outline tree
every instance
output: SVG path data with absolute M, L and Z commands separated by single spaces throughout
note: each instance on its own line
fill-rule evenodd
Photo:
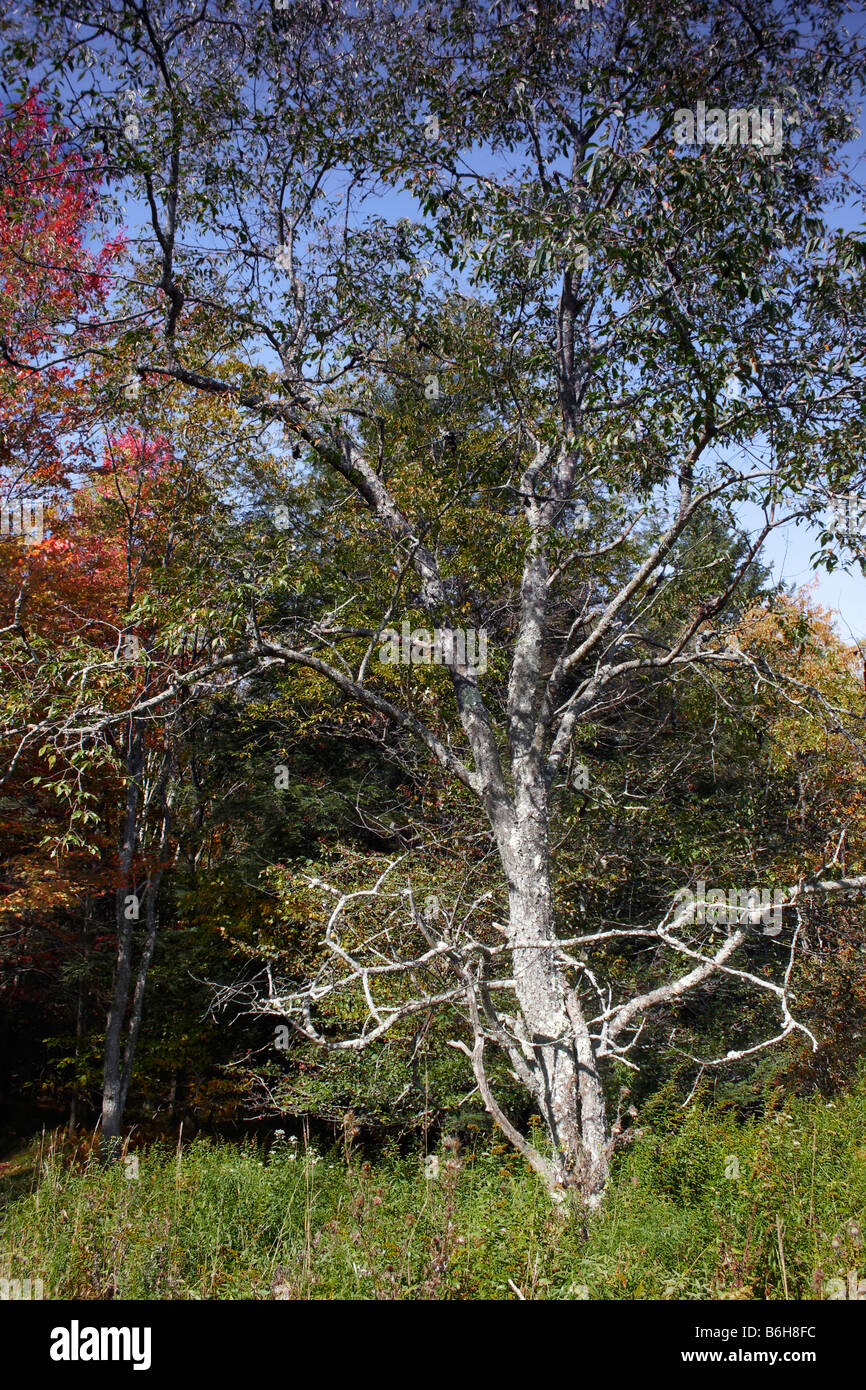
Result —
M 0 215 L 0 497 L 3 543 L 0 549 L 0 583 L 5 714 L 16 717 L 25 688 L 28 700 L 34 691 L 22 677 L 21 657 L 28 658 L 24 620 L 31 602 L 41 609 L 45 576 L 63 565 L 64 545 L 52 532 L 52 515 L 68 499 L 70 474 L 93 458 L 87 431 L 93 420 L 93 399 L 83 385 L 78 360 L 82 351 L 100 346 L 100 316 L 108 290 L 109 275 L 123 253 L 122 236 L 94 245 L 100 181 L 99 168 L 87 167 L 62 124 L 52 121 L 40 97 L 29 91 L 21 100 L 4 104 L 0 118 L 0 181 L 3 193 Z M 35 747 L 13 747 L 1 783 L 4 794 L 4 923 L 17 923 L 4 942 L 4 957 L 12 959 L 6 1005 L 13 1010 L 40 994 L 52 1018 L 62 1017 L 72 984 L 72 1006 L 80 1038 L 84 991 L 80 953 L 89 934 L 93 895 L 100 893 L 90 856 L 75 849 L 59 862 L 47 846 L 64 839 L 64 815 Z
M 273 986 L 257 1003 L 324 1047 L 366 1048 L 398 1021 L 446 1004 L 464 1017 L 475 1080 L 492 1115 L 551 1188 L 598 1206 L 623 1117 L 610 1118 L 603 1071 L 635 1064 L 645 1018 L 723 976 L 760 991 L 779 1008 L 779 1023 L 746 1052 L 802 1030 L 788 999 L 797 930 L 773 979 L 738 964 L 762 913 L 740 895 L 719 943 L 705 914 L 662 903 L 653 924 L 603 923 L 575 935 L 556 908 L 551 817 L 559 778 L 572 775 L 582 733 L 608 713 L 703 679 L 723 703 L 728 678 L 774 683 L 791 699 L 813 699 L 768 659 L 741 651 L 731 611 L 770 534 L 816 515 L 829 492 L 857 485 L 863 443 L 863 241 L 824 226 L 822 203 L 847 184 L 840 160 L 860 56 L 828 5 L 614 5 L 578 12 L 570 5 L 299 7 L 270 16 L 242 3 L 214 13 L 116 1 L 73 28 L 74 5 L 37 6 L 20 24 L 20 49 L 62 101 L 66 65 L 88 44 L 103 78 L 73 103 L 83 136 L 103 141 L 113 177 L 148 202 L 154 273 L 143 287 L 135 335 L 116 324 L 143 377 L 229 400 L 264 428 L 280 426 L 318 477 L 329 476 L 339 514 L 294 560 L 263 544 L 232 597 L 244 630 L 217 664 L 205 657 L 192 674 L 302 670 L 422 747 L 477 806 L 499 864 L 498 900 L 475 901 L 441 933 L 422 916 L 411 885 L 389 891 L 390 866 L 366 889 L 338 890 L 327 928 L 332 964 L 306 987 Z M 549 1154 L 531 1144 L 499 1106 L 485 1067 L 488 1044 L 499 1049 L 546 1121 Z M 596 976 L 590 954 L 614 940 L 649 951 L 655 979 L 625 998 Z M 316 1023 L 314 1007 L 343 990 L 365 999 L 368 1016 L 358 1036 L 339 1040 Z M 733 565 L 712 554 L 713 534 L 747 504 L 759 518 Z M 406 955 L 381 950 L 396 892 L 419 945 Z M 135 141 L 124 131 L 119 83 L 132 85 L 149 114 Z M 467 627 L 487 629 L 492 658 L 485 673 L 456 638 Z M 407 622 L 411 649 L 398 669 L 381 656 L 387 630 Z M 203 359 L 187 324 L 204 314 L 226 348 Z M 368 906 L 373 934 L 338 925 L 346 907 Z M 400 192 L 416 216 L 389 220 L 381 189 Z M 784 885 L 785 909 L 827 882 Z M 147 695 L 149 709 L 175 698 L 176 680 Z M 398 387 L 414 399 L 411 411 L 388 407 Z M 436 629 L 440 666 L 423 661 Z M 293 484 L 288 471 L 283 515 L 291 517 Z
M 0 378 L 4 387 L 0 415 L 0 481 L 6 503 L 20 495 L 46 503 L 48 496 L 67 485 L 70 471 L 88 460 L 86 428 L 92 402 L 82 387 L 76 364 L 83 352 L 101 343 L 99 315 L 106 298 L 110 276 L 124 250 L 123 237 L 117 236 L 93 251 L 88 244 L 98 206 L 100 169 L 88 167 L 63 126 L 50 120 L 45 104 L 32 92 L 21 101 L 4 106 L 0 115 L 0 184 L 3 194 L 0 216 Z

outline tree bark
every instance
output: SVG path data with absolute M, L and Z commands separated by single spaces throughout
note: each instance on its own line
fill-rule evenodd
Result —
M 576 994 L 571 988 L 548 943 L 555 938 L 555 917 L 550 879 L 545 810 L 516 821 L 498 838 L 509 890 L 509 934 L 512 946 L 514 985 L 526 1030 L 524 1055 L 538 1082 L 536 1096 L 549 1136 L 553 1154 L 551 1188 L 555 1195 L 574 1194 L 591 1210 L 601 1205 L 609 1167 L 609 1140 L 604 1093 L 593 1043 Z
M 136 843 L 141 774 L 144 754 L 142 730 L 134 719 L 130 726 L 127 760 L 128 783 L 120 853 L 119 876 L 115 905 L 117 945 L 112 994 L 107 1021 L 101 1119 L 100 1157 L 105 1164 L 114 1161 L 119 1154 L 124 1105 L 122 1065 L 122 1041 L 123 1025 L 128 1005 L 134 940 L 134 923 L 125 913 L 126 899 L 131 890 Z

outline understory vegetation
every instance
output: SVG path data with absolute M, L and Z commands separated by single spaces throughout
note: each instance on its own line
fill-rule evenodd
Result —
M 744 1119 L 704 1098 L 683 1108 L 650 1102 L 642 1134 L 619 1156 L 603 1213 L 586 1219 L 553 1208 L 533 1173 L 509 1146 L 473 1128 L 419 1152 L 401 1153 L 396 1143 L 370 1158 L 350 1140 L 327 1148 L 301 1135 L 277 1135 L 269 1145 L 222 1143 L 206 1138 L 127 1149 L 130 1161 L 103 1172 L 85 1145 L 47 1134 L 3 1164 L 2 1273 L 43 1279 L 45 1296 L 64 1299 L 509 1299 L 599 1300 L 812 1299 L 847 1296 L 850 1271 L 863 1275 L 862 1231 L 866 1214 L 866 1078 L 847 1095 L 785 1103 L 769 1097 L 761 1115 Z

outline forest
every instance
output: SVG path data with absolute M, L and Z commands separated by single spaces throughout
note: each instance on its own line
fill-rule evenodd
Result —
M 573 1301 L 683 1304 L 808 1303 L 866 1300 L 866 227 L 863 220 L 863 13 L 834 0 L 13 0 L 0 19 L 0 1294 L 2 1302 Z M 50 1358 L 77 1359 L 73 1335 Z

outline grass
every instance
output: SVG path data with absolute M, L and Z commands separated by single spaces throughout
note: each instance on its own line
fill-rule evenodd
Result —
M 323 1152 L 283 1139 L 270 1150 L 198 1139 L 181 1149 L 159 1144 L 139 1152 L 138 1178 L 127 1178 L 123 1164 L 105 1173 L 85 1151 L 48 1136 L 3 1168 L 0 1213 L 0 1277 L 43 1279 L 46 1297 L 65 1299 L 575 1299 L 810 1299 L 828 1297 L 853 1268 L 863 1278 L 862 1231 L 866 1204 L 866 1083 L 830 1103 L 815 1097 L 744 1123 L 701 1105 L 651 1118 L 649 1128 L 619 1155 L 604 1210 L 589 1222 L 553 1211 L 536 1177 L 506 1145 L 478 1135 L 476 1147 L 441 1147 L 437 1178 L 424 1177 L 425 1158 L 384 1150 L 372 1158 L 346 1149 Z

